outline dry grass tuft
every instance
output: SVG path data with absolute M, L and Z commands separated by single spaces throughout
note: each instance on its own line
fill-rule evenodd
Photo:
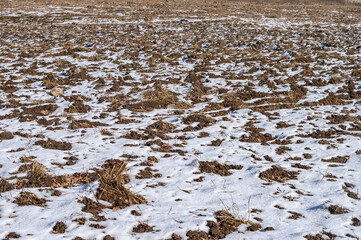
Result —
M 105 164 L 105 169 L 99 173 L 100 179 L 100 185 L 96 194 L 97 199 L 103 200 L 111 203 L 113 208 L 121 209 L 129 206 L 135 204 L 146 204 L 147 202 L 143 197 L 127 189 L 124 185 L 129 182 L 129 177 L 126 173 L 127 170 L 125 161 L 113 161 L 113 163 Z

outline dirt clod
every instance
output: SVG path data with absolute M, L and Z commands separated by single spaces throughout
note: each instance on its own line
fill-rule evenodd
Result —
M 259 174 L 259 177 L 264 180 L 271 181 L 284 182 L 288 180 L 295 179 L 297 179 L 298 172 L 285 170 L 285 169 L 281 167 L 273 164 L 271 168 L 264 171 Z
M 229 170 L 233 169 L 236 170 L 240 170 L 244 167 L 240 165 L 234 165 L 220 164 L 219 162 L 215 161 L 200 161 L 199 164 L 199 170 L 202 172 L 209 173 L 213 173 L 222 176 L 227 176 L 231 175 L 231 172 Z
M 65 223 L 60 221 L 57 221 L 59 222 L 55 222 L 57 223 L 53 226 L 52 231 L 53 234 L 58 234 L 65 233 L 65 231 L 67 227 Z
M 133 232 L 138 233 L 150 232 L 154 231 L 153 226 L 149 226 L 149 225 L 145 223 L 141 223 L 137 225 L 138 226 L 133 227 Z

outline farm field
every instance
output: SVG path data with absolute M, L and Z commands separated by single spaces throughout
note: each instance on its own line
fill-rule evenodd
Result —
M 249 1 L 136 1 L 48 1 L 42 0 L 27 2 L 2 0 L 0 4 L 0 239 L 29 239 L 116 240 L 133 239 L 176 240 L 303 239 L 312 240 L 361 239 L 361 41 L 361 4 L 356 2 L 331 1 L 275 2 Z

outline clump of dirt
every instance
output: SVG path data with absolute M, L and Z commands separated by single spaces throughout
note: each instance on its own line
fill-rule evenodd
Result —
M 344 214 L 349 212 L 348 210 L 340 206 L 336 205 L 330 205 L 328 208 L 328 209 L 330 213 L 335 215 Z
M 188 231 L 187 234 L 188 240 L 190 239 L 194 240 L 203 239 L 211 240 L 222 239 L 233 232 L 237 231 L 238 227 L 242 224 L 246 224 L 250 226 L 247 227 L 247 231 L 256 231 L 260 229 L 262 225 L 248 221 L 239 219 L 234 216 L 226 210 L 222 210 L 214 213 L 217 222 L 211 221 L 207 221 L 207 225 L 209 229 L 208 233 L 204 231 Z
M 290 165 L 295 168 L 303 169 L 307 170 L 311 169 L 311 167 L 306 165 L 303 165 L 299 163 L 294 164 Z
M 153 170 L 154 171 L 152 168 L 148 167 L 147 167 L 143 170 L 140 170 L 136 176 L 134 177 L 137 179 L 148 179 L 153 177 L 158 178 L 159 178 L 163 175 L 159 173 L 153 174 Z
M 323 162 L 336 163 L 343 163 L 343 164 L 347 162 L 349 160 L 350 156 L 335 156 L 337 157 L 333 157 L 329 159 L 324 159 L 320 160 Z
M 220 146 L 224 140 L 225 139 L 215 139 L 217 140 L 212 140 L 210 144 L 207 145 L 209 146 Z
M 61 150 L 65 151 L 67 150 L 71 150 L 72 148 L 72 144 L 67 142 L 59 142 L 55 140 L 49 138 L 45 141 L 46 140 L 40 140 L 36 142 L 35 141 L 35 145 L 39 145 L 44 148 L 48 149 Z
M 246 224 L 248 222 L 246 221 L 235 218 L 232 214 L 224 210 L 219 211 L 214 213 L 217 222 L 211 221 L 207 221 L 207 225 L 209 228 L 209 235 L 216 239 L 222 239 L 224 238 L 231 233 L 237 230 L 238 226 L 242 224 Z
M 122 137 L 127 139 L 140 140 L 146 140 L 150 138 L 146 135 L 142 133 L 140 133 L 136 131 L 130 131 L 130 132 L 126 134 L 123 136 Z
M 121 209 L 134 204 L 146 204 L 147 202 L 142 196 L 131 191 L 124 186 L 125 184 L 129 182 L 129 177 L 126 173 L 127 170 L 125 161 L 108 161 L 103 166 L 103 171 L 99 172 L 100 180 L 100 185 L 96 194 L 97 199 L 103 200 L 111 203 L 113 208 L 119 208 Z
M 90 213 L 94 216 L 92 217 L 99 220 L 105 217 L 99 215 L 106 206 L 97 202 L 94 201 L 89 198 L 85 197 L 82 197 L 82 200 L 80 200 L 77 202 L 84 204 L 84 208 L 83 206 L 81 211 Z
M 202 172 L 209 173 L 213 173 L 222 176 L 227 176 L 231 175 L 230 169 L 239 170 L 240 170 L 244 167 L 241 165 L 233 165 L 221 164 L 217 161 L 200 161 L 199 164 L 199 170 Z
M 13 190 L 14 188 L 15 190 L 15 186 L 7 181 L 5 178 L 2 178 L 0 182 L 0 193 L 1 193 Z
M 165 239 L 168 240 L 182 240 L 184 239 L 180 236 L 174 233 L 172 234 L 170 239 Z
M 154 231 L 154 226 L 149 226 L 148 224 L 144 223 L 140 223 L 136 226 L 132 228 L 134 229 L 132 231 L 135 233 L 139 233 L 150 232 Z
M 173 132 L 175 127 L 174 126 L 173 124 L 165 122 L 160 120 L 148 126 L 146 129 L 147 130 L 160 131 L 158 132 L 166 133 Z
M 104 236 L 103 240 L 115 240 L 115 237 L 109 236 L 111 235 L 107 235 L 105 236 Z
M 199 122 L 198 127 L 197 129 L 201 129 L 204 127 L 210 126 L 211 125 L 215 123 L 215 120 L 212 118 L 208 116 L 201 114 L 195 113 L 190 115 L 189 115 L 182 120 L 184 124 L 188 124 L 189 125 L 195 122 Z
M 246 134 L 242 135 L 239 140 L 239 141 L 244 142 L 251 142 L 258 143 L 267 144 L 268 141 L 270 141 L 274 139 L 271 134 L 267 133 L 262 133 L 260 132 L 265 130 L 264 129 L 255 127 L 253 123 L 252 122 L 248 122 L 245 126 L 244 124 L 245 129 L 248 133 L 248 135 Z
M 60 221 L 57 221 L 55 225 L 53 226 L 52 231 L 53 234 L 58 234 L 65 233 L 65 231 L 67 227 L 65 223 Z
M 53 104 L 50 104 L 46 105 L 39 105 L 35 107 L 30 107 L 28 108 L 24 107 L 22 108 L 23 112 L 24 115 L 39 116 L 45 116 L 49 115 L 55 111 L 58 107 L 57 105 Z
M 13 134 L 10 132 L 3 132 L 1 133 L 0 134 L 0 140 L 9 140 L 14 138 Z
M 352 221 L 351 225 L 354 226 L 361 226 L 361 221 L 356 217 L 354 217 L 351 219 Z
M 97 122 L 92 122 L 88 120 L 74 120 L 69 124 L 68 128 L 72 130 L 73 130 L 81 128 L 95 128 L 99 126 L 108 126 L 108 125 L 103 123 Z
M 125 108 L 131 111 L 140 112 L 146 112 L 151 111 L 155 109 L 163 109 L 172 104 L 178 103 L 178 99 L 175 93 L 171 91 L 165 89 L 159 84 L 155 87 L 155 91 L 149 91 L 145 93 L 144 94 L 145 101 L 134 103 L 125 104 L 124 107 Z
M 281 121 L 283 122 L 279 122 L 276 124 L 276 128 L 278 129 L 287 128 L 291 126 L 295 126 L 293 124 L 289 124 L 285 122 Z
M 15 239 L 22 237 L 20 236 L 22 235 L 15 233 L 17 232 L 9 232 L 11 233 L 7 234 L 5 238 L 4 239 L 4 240 Z
M 335 95 L 335 94 L 331 92 L 324 98 L 320 100 L 316 103 L 317 106 L 328 105 L 342 105 L 346 104 L 339 95 Z
M 303 215 L 299 213 L 293 211 L 289 211 L 287 212 L 291 214 L 292 215 L 287 218 L 290 219 L 296 220 L 302 217 L 303 217 Z
M 101 129 L 100 131 L 101 135 L 106 136 L 113 136 L 113 133 L 109 131 L 106 129 Z
M 19 205 L 20 206 L 25 206 L 32 205 L 44 207 L 46 202 L 47 202 L 46 199 L 42 198 L 38 198 L 35 194 L 28 192 L 21 192 L 20 194 L 13 202 Z
M 131 215 L 136 216 L 141 216 L 141 213 L 135 210 L 131 210 Z
M 287 152 L 288 151 L 290 151 L 293 150 L 289 147 L 285 146 L 281 146 L 279 147 L 275 150 L 276 154 L 281 155 Z
M 308 240 L 333 240 L 338 236 L 329 232 L 324 231 L 320 233 L 317 233 L 316 235 L 312 235 L 310 234 L 303 236 Z
M 204 231 L 193 231 L 191 230 L 187 232 L 186 235 L 188 238 L 188 240 L 201 240 L 199 239 L 206 240 L 216 240 L 213 238 L 208 234 Z
M 293 171 L 288 171 L 281 167 L 273 164 L 271 168 L 264 171 L 259 174 L 259 178 L 263 179 L 261 180 L 271 181 L 284 182 L 291 179 L 297 179 L 297 175 L 300 173 Z
M 70 107 L 63 109 L 66 111 L 64 112 L 73 113 L 88 113 L 91 109 L 91 107 L 87 105 L 84 104 L 83 101 L 76 101 L 69 106 Z
M 202 96 L 206 95 L 211 88 L 210 87 L 206 87 L 201 81 L 197 81 L 192 84 L 192 89 L 189 93 L 188 95 L 191 101 L 195 104 L 202 102 L 204 102 L 208 100 L 204 97 Z
M 308 137 L 317 139 L 324 138 L 334 138 L 334 135 L 342 134 L 343 132 L 344 131 L 337 130 L 330 128 L 332 129 L 325 130 L 325 131 L 317 129 L 317 130 L 311 133 L 304 135 L 297 135 L 300 137 Z
M 360 121 L 360 117 L 354 117 L 347 115 L 341 115 L 333 114 L 331 115 L 326 117 L 327 120 L 329 120 L 328 124 L 340 124 L 346 122 L 353 122 Z

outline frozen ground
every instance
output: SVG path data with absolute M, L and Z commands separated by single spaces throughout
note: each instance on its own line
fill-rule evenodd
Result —
M 361 116 L 360 112 L 361 86 L 361 8 L 357 6 L 321 6 L 263 5 L 237 3 L 181 4 L 169 7 L 149 4 L 142 6 L 130 3 L 115 6 L 3 8 L 0 13 L 0 174 L 0 239 L 191 239 L 360 239 L 361 202 L 358 191 L 361 187 Z

